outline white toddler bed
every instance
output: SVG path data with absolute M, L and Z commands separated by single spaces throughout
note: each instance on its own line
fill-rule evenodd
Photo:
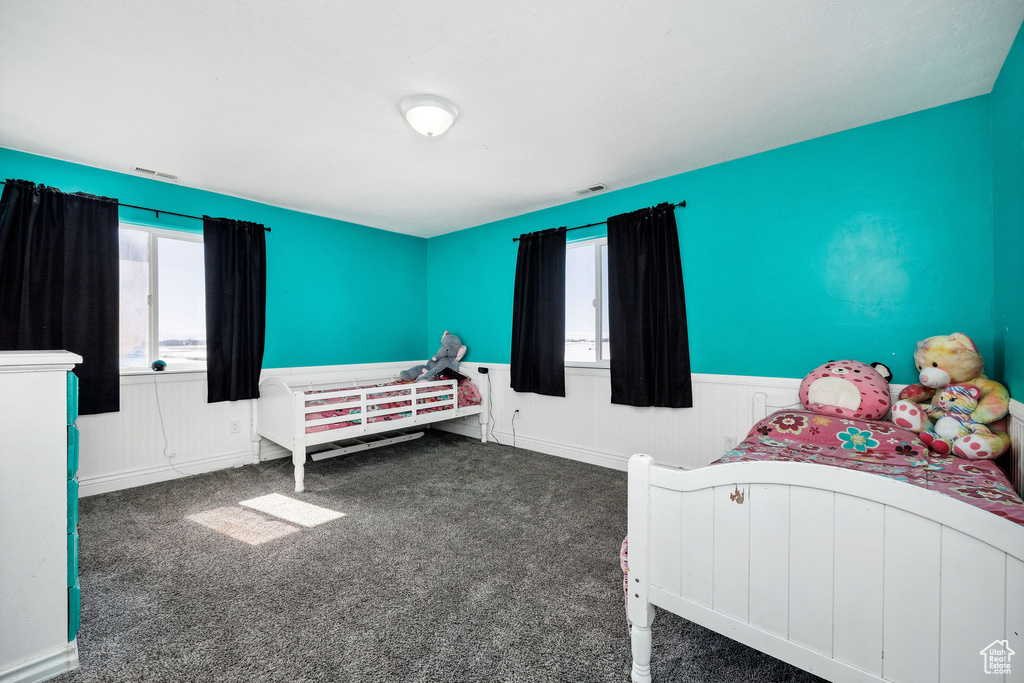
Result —
M 421 427 L 430 423 L 474 415 L 480 416 L 482 442 L 487 442 L 487 391 L 481 391 L 481 402 L 476 405 L 460 405 L 458 383 L 455 379 L 395 384 L 395 378 L 355 386 L 339 386 L 340 382 L 289 384 L 284 378 L 271 376 L 260 382 L 260 397 L 257 402 L 256 433 L 292 451 L 296 492 L 304 491 L 304 468 L 308 447 L 334 443 L 334 448 L 315 452 L 310 456 L 316 460 L 418 438 L 423 434 Z
M 802 462 L 733 462 L 687 471 L 657 466 L 649 455 L 637 454 L 629 462 L 627 611 L 632 624 L 633 682 L 651 682 L 652 619 L 655 605 L 832 681 L 1024 682 L 1024 526 L 946 495 L 873 474 Z M 1005 674 L 989 673 L 1002 656 Z

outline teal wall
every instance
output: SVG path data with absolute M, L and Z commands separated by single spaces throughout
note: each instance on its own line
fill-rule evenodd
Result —
M 991 374 L 1005 383 L 1016 400 L 1024 400 L 1024 304 L 1020 301 L 1024 292 L 1024 29 L 1018 34 L 1002 68 L 991 94 L 992 113 L 993 183 L 993 236 L 996 247 L 994 261 L 995 363 Z
M 460 334 L 469 348 L 469 361 L 509 362 L 515 247 L 512 236 L 549 227 L 582 225 L 659 202 L 687 200 L 688 208 L 676 210 L 686 292 L 692 369 L 701 373 L 799 377 L 829 359 L 848 358 L 889 363 L 898 383 L 917 380 L 912 357 L 916 340 L 961 330 L 974 338 L 985 357 L 993 356 L 993 284 L 991 114 L 987 95 L 893 119 L 541 211 L 429 239 L 427 346 L 432 352 L 445 328 Z
M 405 360 L 423 357 L 426 312 L 426 240 L 292 211 L 250 201 L 0 148 L 0 179 L 18 178 L 50 185 L 69 192 L 80 191 L 117 198 L 122 202 L 194 215 L 210 215 L 257 222 L 273 228 L 267 239 L 267 328 L 264 368 Z M 161 226 L 195 230 L 200 222 L 121 208 L 121 219 Z M 381 279 L 374 272 L 386 268 L 387 276 Z

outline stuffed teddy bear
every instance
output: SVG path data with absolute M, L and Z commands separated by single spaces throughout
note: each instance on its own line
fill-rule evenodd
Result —
M 970 434 L 993 434 L 986 425 L 972 420 L 970 416 L 977 407 L 981 391 L 975 385 L 948 385 L 938 393 L 935 405 L 927 404 L 921 406 L 930 419 L 928 428 L 921 432 L 921 440 L 934 452 L 945 455 L 949 453 L 957 440 Z
M 995 459 L 1008 450 L 1010 443 L 1009 437 L 1005 432 L 1005 418 L 1009 409 L 1009 397 L 1007 389 L 1001 384 L 985 377 L 983 360 L 973 341 L 963 333 L 930 337 L 917 343 L 914 355 L 921 382 L 907 386 L 900 394 L 899 401 L 893 406 L 892 419 L 898 426 L 920 433 L 931 425 L 926 410 L 921 403 L 937 407 L 942 389 L 951 384 L 972 385 L 978 389 L 977 405 L 969 415 L 971 421 L 989 426 L 989 433 L 975 432 L 959 437 L 952 442 L 951 452 L 961 457 L 972 459 Z
M 437 353 L 424 365 L 418 365 L 401 372 L 400 376 L 407 380 L 424 381 L 434 379 L 438 373 L 445 369 L 457 372 L 459 367 L 459 363 L 468 350 L 459 337 L 446 330 L 441 338 L 441 345 Z
M 873 420 L 881 419 L 889 410 L 891 399 L 887 382 L 893 377 L 888 368 L 880 363 L 867 364 L 853 360 L 828 361 L 829 362 L 811 371 L 801 382 L 799 393 L 802 405 L 808 410 L 826 415 Z

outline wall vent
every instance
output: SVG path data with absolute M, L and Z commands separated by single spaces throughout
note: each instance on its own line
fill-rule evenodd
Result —
M 581 196 L 598 192 L 604 191 L 608 189 L 607 185 L 603 183 L 596 183 L 581 189 L 574 190 L 574 193 Z
M 178 176 L 173 174 L 167 173 L 133 165 L 131 171 L 138 174 L 170 182 L 178 182 Z

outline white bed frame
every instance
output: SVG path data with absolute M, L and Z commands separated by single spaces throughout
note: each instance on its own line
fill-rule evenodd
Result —
M 410 433 L 409 428 L 420 428 L 431 423 L 474 415 L 480 415 L 481 441 L 487 443 L 487 387 L 478 385 L 484 401 L 479 405 L 459 407 L 457 401 L 457 382 L 453 380 L 426 381 L 383 387 L 345 387 L 343 382 L 289 384 L 284 378 L 272 376 L 262 379 L 257 407 L 256 433 L 292 451 L 296 492 L 304 491 L 304 470 L 308 447 L 331 444 L 335 447 L 309 454 L 315 460 L 415 439 L 423 435 L 422 429 Z M 306 414 L 326 411 L 341 407 L 358 409 L 357 413 L 306 421 Z M 333 404 L 306 406 L 307 400 L 322 400 L 348 397 L 350 401 L 340 405 Z M 356 424 L 306 434 L 306 427 L 352 422 Z M 411 400 L 411 406 L 375 410 L 375 405 Z M 382 417 L 387 415 L 397 416 L 389 420 L 367 423 L 362 417 Z M 360 384 L 377 384 L 392 381 L 396 378 L 361 382 Z M 439 395 L 446 396 L 445 400 L 430 402 L 422 401 Z M 447 410 L 423 411 L 448 406 Z M 480 382 L 486 382 L 486 376 L 482 374 Z M 402 413 L 411 413 L 403 417 L 396 417 Z
M 964 683 L 970 681 L 1024 681 L 1024 527 L 948 496 L 872 474 L 806 463 L 748 462 L 717 465 L 689 471 L 656 466 L 651 456 L 636 454 L 628 465 L 628 615 L 632 622 L 632 681 L 649 683 L 654 605 L 832 681 L 907 681 Z M 1007 676 L 986 674 L 983 650 L 1003 639 L 1018 653 Z

